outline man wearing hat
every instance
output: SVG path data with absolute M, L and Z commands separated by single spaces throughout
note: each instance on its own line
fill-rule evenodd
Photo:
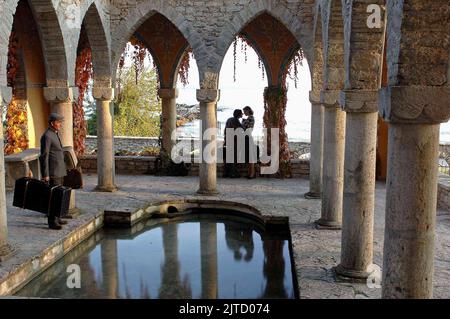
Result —
M 40 143 L 40 162 L 43 181 L 47 182 L 52 186 L 59 186 L 63 185 L 63 180 L 66 175 L 66 167 L 64 159 L 64 153 L 62 144 L 59 136 L 59 132 L 61 128 L 64 117 L 56 113 L 52 113 L 49 117 L 49 126 L 41 138 Z M 61 229 L 63 224 L 67 224 L 67 222 L 52 214 L 48 216 L 48 224 L 50 229 Z

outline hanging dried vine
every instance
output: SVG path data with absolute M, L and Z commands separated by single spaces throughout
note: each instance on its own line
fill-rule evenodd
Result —
M 13 30 L 10 36 L 9 43 L 7 73 L 8 86 L 13 87 L 13 96 L 11 101 L 7 108 L 6 117 L 7 124 L 6 133 L 6 142 L 4 150 L 6 155 L 18 153 L 28 148 L 29 145 L 28 136 L 27 105 L 27 101 L 17 99 L 16 79 L 20 69 L 19 52 L 20 48 L 19 41 L 15 32 Z
M 188 82 L 190 63 L 191 59 L 193 55 L 193 52 L 191 48 L 188 48 L 184 54 L 181 60 L 178 75 L 181 83 L 185 86 L 190 82 Z
M 233 78 L 235 83 L 237 79 L 236 72 L 237 74 L 237 57 L 238 53 L 237 49 L 238 45 L 238 42 L 240 42 L 240 53 L 244 55 L 244 60 L 246 64 L 248 61 L 248 48 L 250 47 L 254 49 L 251 43 L 247 39 L 244 35 L 238 34 L 234 40 L 232 46 L 233 44 L 233 53 L 234 69 Z M 264 82 L 265 78 L 265 70 L 264 65 L 258 53 L 258 68 L 261 70 L 262 74 L 262 79 Z M 256 49 L 255 52 L 257 52 Z
M 286 124 L 285 115 L 287 103 L 287 90 L 285 86 L 268 86 L 264 92 L 264 105 L 265 111 L 263 120 L 264 126 L 267 130 L 267 135 L 266 139 L 267 143 L 266 147 L 269 155 L 271 154 L 271 147 L 272 143 L 271 138 L 271 132 L 272 128 L 279 128 L 279 170 L 278 175 L 282 178 L 288 178 L 292 177 L 291 171 L 290 154 L 288 143 L 288 138 L 285 130 Z
M 85 141 L 87 133 L 87 126 L 83 104 L 88 87 L 93 75 L 92 54 L 91 48 L 86 34 L 82 29 L 77 54 L 75 76 L 76 86 L 78 87 L 79 93 L 77 101 L 73 105 L 73 117 L 74 139 L 74 149 L 77 155 L 84 155 L 85 151 Z
M 298 80 L 299 82 L 298 73 L 299 66 L 303 66 L 303 61 L 305 57 L 302 49 L 298 49 L 292 57 L 288 66 L 283 76 L 283 82 L 286 86 L 287 77 L 294 81 L 295 87 L 296 88 L 298 88 Z
M 126 59 L 131 59 L 136 72 L 136 84 L 138 83 L 138 79 L 145 67 L 145 59 L 148 58 L 152 61 L 154 69 L 158 69 L 156 63 L 154 59 L 151 59 L 151 55 L 145 44 L 140 41 L 140 40 L 133 36 L 130 40 L 121 56 L 118 67 L 119 71 L 119 80 L 123 68 L 125 64 Z M 188 84 L 189 73 L 190 65 L 191 60 L 194 58 L 192 49 L 188 48 L 185 52 L 180 62 L 180 66 L 178 72 L 178 74 L 180 81 L 184 86 Z M 159 72 L 157 72 L 158 82 L 160 82 L 159 76 Z M 119 93 L 120 91 L 120 80 L 119 82 Z

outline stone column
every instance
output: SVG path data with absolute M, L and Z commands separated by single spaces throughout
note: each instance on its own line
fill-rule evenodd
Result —
M 176 88 L 170 89 L 162 88 L 164 89 L 159 89 L 158 94 L 162 101 L 162 147 L 161 152 L 167 154 L 170 158 L 173 145 L 174 147 L 174 142 L 171 138 L 172 134 L 176 129 L 176 121 L 177 117 L 176 108 L 176 101 L 179 92 Z
M 0 263 L 13 255 L 13 250 L 8 243 L 7 213 L 6 202 L 5 179 L 5 170 L 4 151 L 3 153 L 4 145 L 4 139 L 3 134 L 1 139 L 0 137 Z M 2 86 L 0 86 L 0 109 L 2 110 L 7 107 L 12 98 L 11 88 Z
M 44 87 L 44 96 L 46 100 L 50 103 L 51 112 L 56 113 L 63 116 L 64 119 L 60 133 L 61 142 L 64 147 L 74 146 L 73 139 L 73 93 L 72 88 L 68 87 Z
M 202 289 L 202 299 L 217 299 L 218 295 L 218 278 L 217 233 L 217 224 L 206 222 L 200 223 L 200 233 L 201 255 L 201 267 Z
M 217 134 L 216 130 L 210 137 L 210 141 L 205 139 L 204 132 L 209 129 L 217 130 L 217 116 L 216 108 L 219 97 L 219 90 L 207 89 L 197 90 L 197 99 L 200 103 L 200 109 L 201 125 L 202 129 L 200 138 L 202 142 L 202 153 L 199 174 L 199 182 L 200 186 L 197 193 L 201 195 L 217 195 L 217 142 L 216 140 Z
M 341 276 L 358 279 L 367 279 L 370 274 L 370 270 L 373 260 L 373 236 L 375 189 L 376 155 L 378 112 L 378 91 L 349 91 L 342 91 L 341 104 L 346 114 L 345 163 L 344 168 L 343 222 L 342 227 L 341 261 L 336 270 L 337 274 Z
M 388 169 L 386 197 L 385 234 L 384 240 L 382 298 L 412 298 L 416 299 L 433 298 L 434 249 L 436 214 L 439 137 L 440 123 L 448 121 L 450 111 L 445 107 L 450 99 L 450 87 L 434 87 L 416 86 L 414 87 L 385 87 L 380 93 L 380 105 L 383 116 L 389 123 Z
M 323 152 L 323 143 L 324 121 L 324 106 L 318 101 L 313 100 L 311 92 L 310 93 L 310 100 L 312 105 L 311 120 L 311 135 L 310 158 L 310 174 L 309 178 L 310 184 L 310 191 L 304 196 L 308 199 L 317 199 L 321 198 L 322 190 L 322 174 Z
M 117 190 L 115 183 L 114 153 L 113 114 L 113 107 L 111 102 L 114 97 L 114 93 L 113 89 L 107 87 L 103 88 L 94 86 L 93 95 L 96 100 L 97 116 L 97 164 L 98 184 L 95 191 L 106 192 L 113 192 Z
M 321 218 L 316 221 L 318 228 L 329 229 L 341 229 L 342 219 L 343 191 L 344 152 L 345 146 L 345 120 L 346 116 L 345 112 L 341 110 L 339 103 L 339 91 L 326 90 L 322 92 L 321 100 L 325 108 L 324 115 L 324 146 L 323 155 L 322 200 L 322 209 Z

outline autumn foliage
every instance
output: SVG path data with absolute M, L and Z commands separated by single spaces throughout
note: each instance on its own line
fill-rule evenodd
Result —
M 87 124 L 85 118 L 85 114 L 83 106 L 83 102 L 89 85 L 89 82 L 93 75 L 92 52 L 85 32 L 81 32 L 81 34 L 77 54 L 75 75 L 75 79 L 79 92 L 78 98 L 73 107 L 73 123 L 74 149 L 77 155 L 83 155 L 85 152 L 85 141 L 87 133 Z
M 16 95 L 15 84 L 17 75 L 19 71 L 20 65 L 18 56 L 20 48 L 18 39 L 14 31 L 10 35 L 8 56 L 7 73 L 8 86 L 13 87 L 13 96 L 12 100 L 8 106 L 6 116 L 7 125 L 6 132 L 6 142 L 4 150 L 5 154 L 8 155 L 18 153 L 28 148 L 29 144 L 27 126 L 27 101 L 17 100 Z

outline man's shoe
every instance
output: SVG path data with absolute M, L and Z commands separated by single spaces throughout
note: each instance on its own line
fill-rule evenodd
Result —
M 65 225 L 69 223 L 67 221 L 60 218 L 58 218 L 58 223 L 61 225 Z
M 54 224 L 49 224 L 49 228 L 52 229 L 57 230 L 61 230 L 62 228 L 62 226 L 58 223 L 52 223 Z

